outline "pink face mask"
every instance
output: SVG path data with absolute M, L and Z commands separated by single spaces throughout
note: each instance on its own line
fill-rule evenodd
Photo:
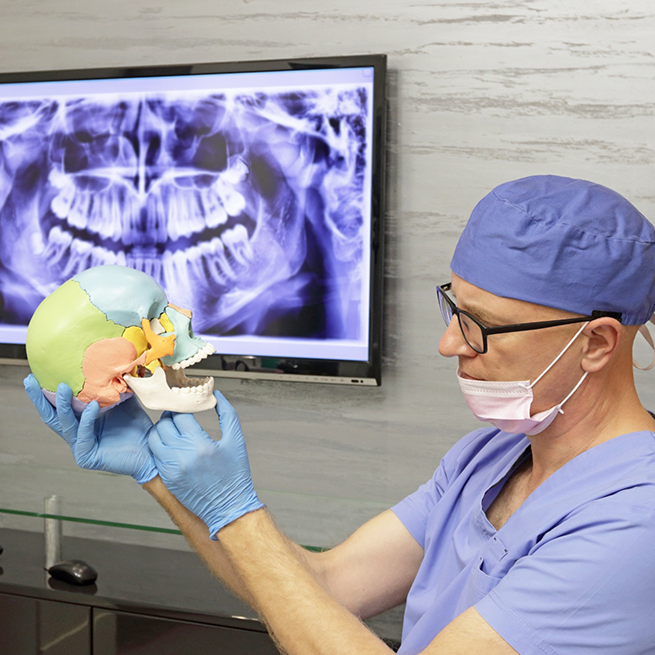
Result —
M 479 420 L 489 422 L 502 431 L 518 434 L 535 435 L 546 429 L 553 421 L 558 414 L 563 414 L 562 406 L 582 384 L 588 373 L 584 374 L 570 393 L 558 405 L 531 416 L 530 409 L 533 399 L 532 387 L 545 375 L 564 354 L 586 326 L 586 322 L 561 352 L 534 382 L 526 381 L 489 381 L 473 380 L 462 378 L 458 369 L 457 377 L 468 407 Z

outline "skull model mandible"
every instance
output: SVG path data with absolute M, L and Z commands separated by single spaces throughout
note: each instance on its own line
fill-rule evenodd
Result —
M 181 412 L 203 411 L 215 406 L 213 377 L 189 379 L 184 373 L 185 368 L 202 360 L 215 350 L 210 344 L 194 336 L 191 327 L 191 312 L 168 303 L 164 290 L 148 274 L 122 266 L 100 266 L 83 271 L 64 283 L 43 300 L 35 312 L 28 327 L 26 347 L 29 364 L 46 397 L 54 405 L 57 386 L 64 381 L 73 391 L 73 409 L 80 411 L 93 400 L 97 400 L 102 410 L 121 402 L 134 392 L 145 408 Z

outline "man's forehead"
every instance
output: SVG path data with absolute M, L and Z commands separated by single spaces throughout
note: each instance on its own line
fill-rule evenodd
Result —
M 469 312 L 484 323 L 500 325 L 538 320 L 546 320 L 564 318 L 575 316 L 575 314 L 558 309 L 521 300 L 499 296 L 481 288 L 452 273 L 452 290 L 457 299 L 457 304 L 459 308 Z

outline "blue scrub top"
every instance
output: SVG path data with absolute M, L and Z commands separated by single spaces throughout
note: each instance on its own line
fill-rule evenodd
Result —
M 424 550 L 424 559 L 407 599 L 401 655 L 419 654 L 448 623 L 473 604 L 482 616 L 513 648 L 522 654 L 613 655 L 655 653 L 655 433 L 631 432 L 589 449 L 568 462 L 539 486 L 497 532 L 484 514 L 517 464 L 530 453 L 527 437 L 484 428 L 467 435 L 446 454 L 432 479 L 392 509 Z

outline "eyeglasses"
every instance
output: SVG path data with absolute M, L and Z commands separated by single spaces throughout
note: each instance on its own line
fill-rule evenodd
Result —
M 593 311 L 591 316 L 546 321 L 515 324 L 493 327 L 487 327 L 465 310 L 459 309 L 456 304 L 447 294 L 451 289 L 451 282 L 436 287 L 439 307 L 445 322 L 449 326 L 453 316 L 457 316 L 460 329 L 467 344 L 476 352 L 484 355 L 488 349 L 488 336 L 492 334 L 527 331 L 590 321 L 602 317 L 611 317 L 621 322 L 622 313 L 613 312 Z

